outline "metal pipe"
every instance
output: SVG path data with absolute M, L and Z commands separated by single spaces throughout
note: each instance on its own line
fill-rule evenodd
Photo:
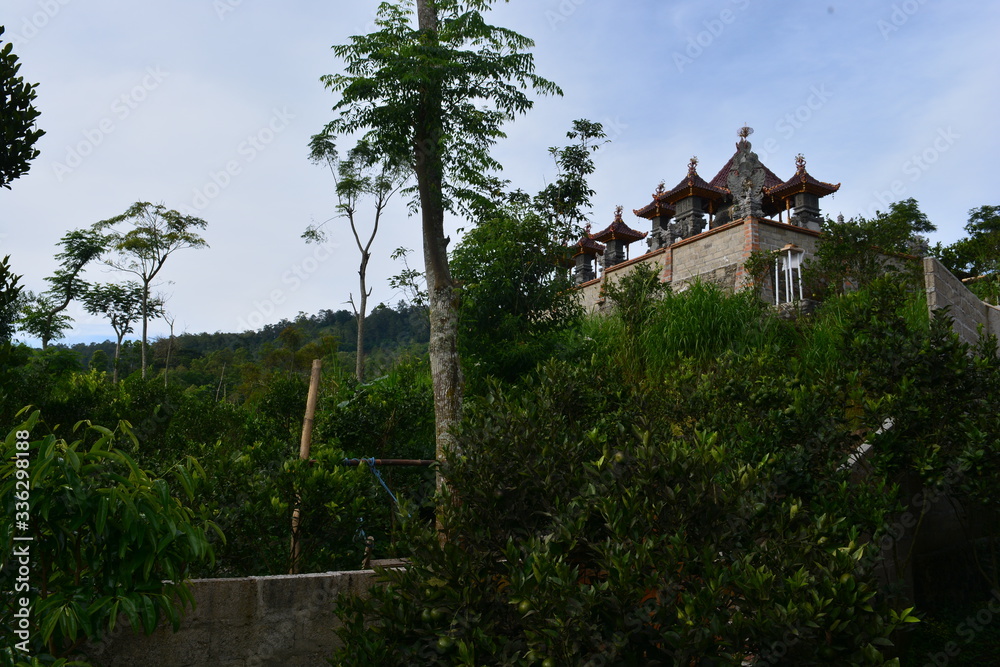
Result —
M 375 459 L 375 466 L 430 466 L 438 461 L 433 460 L 413 459 Z M 352 459 L 345 459 L 343 463 L 347 466 L 358 466 L 362 460 L 366 463 L 370 460 L 354 458 Z

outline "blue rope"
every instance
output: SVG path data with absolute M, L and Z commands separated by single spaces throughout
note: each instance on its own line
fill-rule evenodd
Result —
M 386 484 L 375 464 L 376 459 L 373 457 L 366 459 L 362 458 L 368 465 L 370 469 L 397 506 L 398 506 L 398 500 Z

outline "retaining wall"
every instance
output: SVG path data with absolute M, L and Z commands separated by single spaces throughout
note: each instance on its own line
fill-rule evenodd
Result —
M 982 325 L 984 334 L 992 334 L 1000 336 L 1000 309 L 983 302 L 952 274 L 935 257 L 924 257 L 923 262 L 928 308 L 932 311 L 947 307 L 951 316 L 954 320 L 954 329 L 965 343 L 975 344 L 979 338 L 979 326 Z
M 333 610 L 339 593 L 364 594 L 375 581 L 373 570 L 315 574 L 219 579 L 191 580 L 190 587 L 197 604 L 194 610 L 188 609 L 176 634 L 169 625 L 158 628 L 152 635 L 134 634 L 125 619 L 119 619 L 116 631 L 99 643 L 85 648 L 86 655 L 101 667 L 134 667 L 140 665 L 154 665 L 158 667 L 329 667 L 328 661 L 339 642 L 336 632 L 339 624 Z

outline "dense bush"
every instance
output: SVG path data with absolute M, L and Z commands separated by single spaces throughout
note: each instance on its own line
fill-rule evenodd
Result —
M 4 545 L 0 585 L 10 596 L 3 599 L 4 636 L 25 641 L 23 654 L 37 656 L 45 662 L 77 655 L 85 640 L 97 640 L 114 629 L 121 614 L 135 631 L 152 632 L 161 617 L 168 619 L 177 629 L 183 607 L 192 602 L 185 583 L 197 563 L 214 559 L 208 535 L 219 531 L 198 503 L 198 493 L 206 474 L 193 458 L 177 464 L 169 472 L 181 490 L 174 494 L 166 481 L 143 470 L 119 445 L 135 445 L 133 433 L 122 423 L 114 430 L 91 424 L 76 425 L 81 438 L 72 442 L 49 435 L 37 437 L 34 432 L 43 430 L 37 410 L 5 438 L 0 466 L 0 492 L 5 517 L 16 518 L 0 524 L 0 541 Z M 30 632 L 23 636 L 14 614 L 16 600 L 23 596 L 32 600 Z M 18 579 L 24 559 L 16 554 L 28 547 L 31 577 Z M 0 648 L 8 661 L 17 656 L 14 646 Z M 31 542 L 15 542 L 15 536 L 31 536 Z

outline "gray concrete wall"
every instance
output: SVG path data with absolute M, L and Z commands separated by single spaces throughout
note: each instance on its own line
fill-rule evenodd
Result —
M 338 645 L 336 630 L 339 625 L 334 613 L 336 599 L 339 593 L 362 594 L 375 582 L 372 569 L 331 573 L 223 579 L 191 580 L 191 590 L 197 603 L 195 610 L 188 609 L 178 632 L 174 633 L 168 625 L 159 628 L 151 635 L 134 634 L 124 619 L 119 619 L 116 630 L 98 644 L 87 647 L 86 656 L 103 667 L 135 667 L 141 665 L 161 667 L 329 667 L 328 659 Z
M 952 274 L 935 257 L 925 257 L 923 263 L 928 306 L 930 312 L 947 307 L 954 321 L 954 328 L 964 342 L 974 344 L 979 340 L 978 326 L 983 325 L 984 334 L 1000 335 L 1000 309 L 983 302 Z

